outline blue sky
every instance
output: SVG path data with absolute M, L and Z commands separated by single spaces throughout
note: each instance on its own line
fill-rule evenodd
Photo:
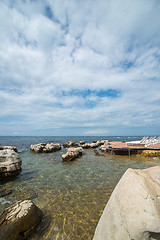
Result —
M 83 1 L 77 0 L 0 0 L 0 110 L 0 135 L 57 135 L 109 135 L 160 135 L 160 4 L 160 0 L 87 0 Z

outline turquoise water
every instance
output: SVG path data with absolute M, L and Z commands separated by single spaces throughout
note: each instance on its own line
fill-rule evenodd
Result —
M 25 199 L 32 199 L 35 204 L 44 211 L 44 219 L 34 235 L 30 239 L 35 240 L 42 239 L 55 240 L 53 239 L 80 240 L 92 240 L 95 228 L 113 189 L 123 174 L 129 167 L 134 168 L 146 168 L 160 164 L 160 159 L 156 158 L 148 158 L 133 156 L 117 156 L 106 153 L 102 156 L 95 156 L 94 150 L 84 150 L 83 156 L 69 163 L 63 163 L 60 156 L 67 150 L 62 148 L 62 150 L 57 152 L 44 154 L 36 154 L 28 150 L 31 144 L 43 142 L 55 142 L 64 143 L 70 140 L 85 140 L 90 143 L 93 140 L 105 139 L 114 140 L 136 140 L 141 138 L 129 138 L 89 137 L 5 137 L 0 137 L 0 145 L 13 145 L 17 146 L 23 163 L 21 174 L 13 180 L 0 184 L 0 187 L 11 188 L 13 193 L 0 199 L 0 213 L 7 207 L 18 200 Z

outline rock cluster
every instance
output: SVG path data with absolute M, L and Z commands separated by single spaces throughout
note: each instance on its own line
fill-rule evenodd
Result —
M 102 145 L 102 143 L 103 145 L 105 140 L 99 140 L 97 141 L 95 143 L 95 141 L 91 143 L 88 143 L 82 144 L 83 149 L 84 148 L 96 148 Z
M 0 240 L 15 240 L 25 238 L 29 236 L 34 230 L 38 224 L 41 220 L 43 216 L 42 212 L 32 201 L 28 200 L 23 200 L 25 201 L 20 201 L 6 209 L 2 214 L 0 217 Z
M 58 151 L 61 149 L 61 145 L 58 143 L 38 143 L 40 144 L 32 145 L 30 146 L 30 150 L 31 150 L 37 153 L 48 153 Z
M 18 154 L 13 150 L 8 149 L 4 150 L 0 150 L 0 180 L 8 178 L 14 176 L 18 175 L 21 171 L 21 167 L 22 163 L 21 159 Z
M 86 144 L 85 143 L 85 141 L 79 141 L 80 145 Z
M 139 150 L 138 153 L 139 154 L 142 156 L 147 157 L 160 157 L 160 151 L 158 150 L 141 150 L 143 151 Z
M 13 151 L 18 152 L 18 148 L 15 146 L 0 146 L 0 150 L 7 150 L 5 149 L 10 150 L 15 150 Z
M 73 141 L 70 141 L 64 144 L 63 145 L 64 148 L 77 147 L 79 147 L 79 144 L 78 143 Z
M 106 152 L 110 150 L 109 149 L 108 145 L 104 144 L 105 145 L 101 145 L 99 149 L 102 151 Z
M 62 160 L 67 162 L 71 161 L 76 158 L 81 156 L 83 151 L 82 147 L 79 147 L 75 148 L 69 148 L 67 152 L 67 153 L 62 155 Z
M 160 239 L 160 174 L 160 167 L 158 166 L 142 170 L 138 170 L 128 169 L 122 177 L 116 187 L 112 194 L 110 199 L 107 204 L 97 226 L 93 240 L 134 240 L 143 240 Z

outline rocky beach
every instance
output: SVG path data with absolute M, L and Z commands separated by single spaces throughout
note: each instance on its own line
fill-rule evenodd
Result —
M 146 169 L 146 168 L 159 165 L 159 158 L 157 154 L 153 154 L 153 149 L 151 154 L 115 155 L 113 150 L 115 146 L 124 148 L 124 142 L 134 142 L 132 146 L 140 143 L 136 141 L 142 141 L 142 137 L 109 137 L 108 139 L 103 137 L 5 137 L 0 137 L 1 169 L 0 190 L 0 221 L 4 223 L 0 227 L 0 239 L 10 239 L 11 233 L 5 234 L 10 225 L 5 224 L 6 218 L 11 219 L 11 217 L 7 217 L 8 212 L 13 212 L 12 216 L 14 217 L 14 211 L 25 213 L 28 218 L 19 219 L 20 225 L 25 227 L 18 227 L 18 223 L 11 220 L 10 224 L 15 226 L 15 235 L 13 239 L 23 238 L 26 236 L 33 240 L 46 239 L 86 240 L 99 239 L 103 239 L 99 234 L 99 227 L 95 230 L 99 220 L 107 203 L 117 183 L 128 168 L 139 169 Z M 29 221 L 25 219 L 33 218 L 27 209 L 29 209 L 31 205 L 37 212 L 38 219 L 33 221 L 32 226 L 25 223 Z M 109 240 L 113 238 L 103 238 Z M 101 226 L 102 219 L 99 223 Z M 25 211 L 20 209 L 26 209 Z M 24 221 L 23 225 L 21 221 Z

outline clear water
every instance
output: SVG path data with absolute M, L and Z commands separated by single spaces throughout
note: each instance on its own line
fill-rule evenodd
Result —
M 78 141 L 83 140 L 90 142 L 101 139 L 118 140 L 140 140 L 142 137 L 92 137 L 0 137 L 0 145 L 14 145 L 18 147 L 23 164 L 21 174 L 13 180 L 4 183 L 0 183 L 0 187 L 11 188 L 13 193 L 0 199 L 0 214 L 7 207 L 19 200 L 26 199 L 30 199 L 44 212 L 44 219 L 34 235 L 29 239 L 36 240 L 43 239 L 52 240 L 61 239 L 70 240 L 92 240 L 96 226 L 106 204 L 115 186 L 123 174 L 129 167 L 134 168 L 145 168 L 157 165 L 160 165 L 160 159 L 156 158 L 148 158 L 133 156 L 117 156 L 106 153 L 102 156 L 95 156 L 94 150 L 84 150 L 83 156 L 69 163 L 63 163 L 60 156 L 67 150 L 62 148 L 62 150 L 57 152 L 44 154 L 35 154 L 29 150 L 30 145 L 42 142 L 55 142 L 64 143 L 70 140 Z

